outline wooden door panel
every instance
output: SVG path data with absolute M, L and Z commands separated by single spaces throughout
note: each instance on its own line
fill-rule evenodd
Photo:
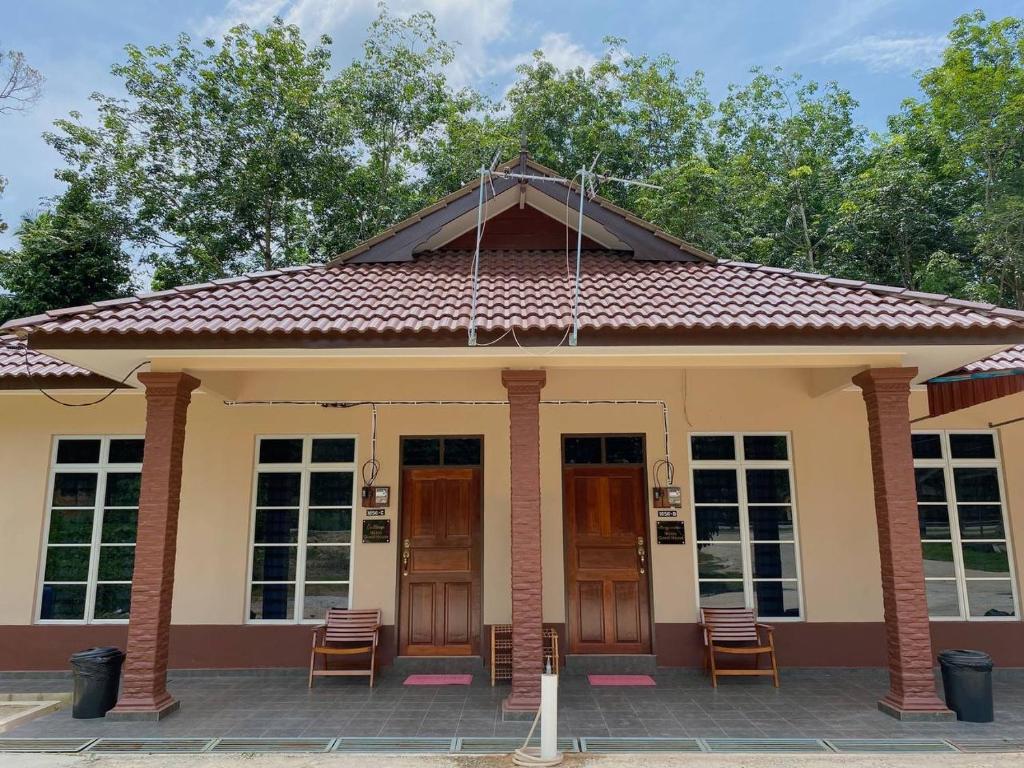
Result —
M 479 653 L 480 621 L 480 473 L 479 469 L 406 468 L 402 475 L 401 536 L 399 546 L 403 551 L 408 540 L 409 561 L 400 565 L 399 653 L 403 655 L 470 655 Z
M 642 467 L 632 466 L 568 467 L 563 468 L 564 482 L 566 561 L 570 651 L 582 653 L 650 653 L 649 585 L 647 575 L 641 573 L 637 550 L 639 537 L 646 539 L 646 494 Z

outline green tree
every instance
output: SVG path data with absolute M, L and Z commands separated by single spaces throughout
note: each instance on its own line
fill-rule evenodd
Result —
M 327 75 L 330 63 L 327 37 L 308 49 L 297 28 L 277 20 L 261 31 L 238 25 L 218 43 L 208 39 L 198 48 L 183 34 L 175 46 L 127 47 L 127 61 L 112 68 L 130 96 L 127 100 L 96 94 L 100 124 L 88 127 L 77 113 L 56 123 L 57 130 L 46 137 L 71 166 L 59 175 L 68 181 L 86 183 L 119 217 L 128 239 L 148 249 L 146 258 L 155 268 L 154 285 L 161 286 L 220 277 L 251 269 L 270 269 L 324 257 L 313 248 L 323 241 L 315 212 L 345 208 L 344 181 L 352 166 L 348 114 L 329 94 Z
M 128 295 L 133 290 L 130 260 L 115 235 L 116 226 L 109 212 L 92 200 L 86 185 L 78 184 L 70 187 L 51 209 L 31 218 L 23 220 L 17 231 L 20 248 L 0 254 L 0 323 L 14 317 L 29 316 L 53 309 Z

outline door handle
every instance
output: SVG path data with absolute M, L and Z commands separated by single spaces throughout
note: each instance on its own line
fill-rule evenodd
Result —
M 409 572 L 408 567 L 409 567 L 410 551 L 410 540 L 406 538 L 403 542 L 402 564 L 403 576 L 408 576 Z
M 637 537 L 637 551 L 639 562 L 639 573 L 643 576 L 646 572 L 646 551 L 644 537 Z

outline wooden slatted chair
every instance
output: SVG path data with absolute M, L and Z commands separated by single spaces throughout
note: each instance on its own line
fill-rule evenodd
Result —
M 705 650 L 705 673 L 710 672 L 713 687 L 718 687 L 717 676 L 771 676 L 774 687 L 779 688 L 779 678 L 773 638 L 773 627 L 756 621 L 753 610 L 747 609 L 729 609 L 701 608 L 701 621 Z M 715 654 L 755 656 L 753 668 L 719 668 Z M 769 656 L 771 668 L 760 668 L 758 663 L 762 655 Z
M 340 609 L 332 608 L 327 611 L 324 624 L 314 628 L 310 664 L 309 687 L 312 688 L 314 676 L 370 676 L 369 684 L 372 688 L 376 671 L 376 648 L 379 642 L 379 632 L 381 624 L 381 613 L 380 609 L 360 610 Z M 326 657 L 323 669 L 315 669 L 317 655 L 330 656 L 349 656 L 369 653 L 369 669 L 328 669 Z

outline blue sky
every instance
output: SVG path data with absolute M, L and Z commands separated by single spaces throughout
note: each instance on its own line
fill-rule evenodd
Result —
M 501 92 L 517 63 L 539 46 L 559 65 L 586 64 L 599 54 L 604 35 L 625 37 L 630 51 L 673 55 L 683 73 L 703 69 L 713 97 L 721 97 L 729 83 L 743 80 L 752 65 L 781 66 L 816 80 L 837 80 L 860 101 L 859 119 L 871 129 L 883 129 L 886 116 L 917 91 L 914 71 L 935 63 L 954 17 L 979 7 L 991 18 L 1024 14 L 1024 0 L 957 2 L 950 0 L 780 0 L 765 3 L 746 0 L 633 0 L 629 2 L 560 0 L 392 0 L 389 7 L 396 12 L 427 9 L 436 14 L 441 34 L 460 43 L 452 78 L 492 93 Z M 61 191 L 52 174 L 60 159 L 40 138 L 54 120 L 76 109 L 90 115 L 90 92 L 118 92 L 108 70 L 127 42 L 143 45 L 172 41 L 181 30 L 197 36 L 215 35 L 240 21 L 259 26 L 277 15 L 299 24 L 309 37 L 325 32 L 333 37 L 336 62 L 341 65 L 357 54 L 366 27 L 377 11 L 375 0 L 37 0 L 27 3 L 11 3 L 3 13 L 0 46 L 20 50 L 47 78 L 43 99 L 29 114 L 0 117 L 0 174 L 9 178 L 8 189 L 0 204 L 0 214 L 12 227 L 0 240 L 0 247 L 13 246 L 12 230 L 22 215 L 38 210 L 44 198 Z

